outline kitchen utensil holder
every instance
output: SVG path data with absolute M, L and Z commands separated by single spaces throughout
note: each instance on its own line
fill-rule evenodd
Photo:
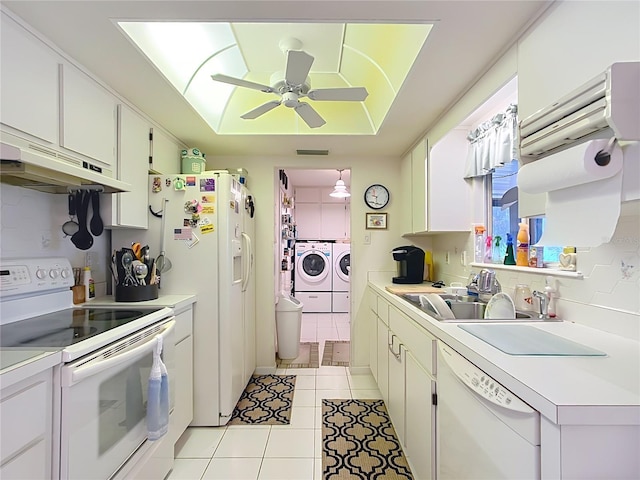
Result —
M 126 286 L 116 285 L 115 292 L 115 302 L 135 302 L 153 300 L 158 298 L 158 284 L 153 284 L 151 285 Z

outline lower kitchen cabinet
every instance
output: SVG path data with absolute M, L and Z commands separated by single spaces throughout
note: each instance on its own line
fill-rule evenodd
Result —
M 406 355 L 406 349 L 395 334 L 391 333 L 388 351 L 388 380 L 389 398 L 387 404 L 389 413 L 391 418 L 398 438 L 403 445 L 405 445 L 405 377 Z
M 52 478 L 52 408 L 53 402 L 52 373 L 50 369 L 2 389 L 0 400 L 0 418 L 2 423 L 0 447 L 0 478 L 7 479 L 39 479 Z
M 406 422 L 405 431 L 405 452 L 408 458 L 414 478 L 419 479 L 431 479 L 435 477 L 435 405 L 433 405 L 433 397 L 436 391 L 436 380 L 420 364 L 410 351 L 405 357 L 405 418 Z
M 383 399 L 388 406 L 389 399 L 389 360 L 388 356 L 389 338 L 389 331 L 387 326 L 378 316 L 377 321 L 377 383 Z
M 184 432 L 193 419 L 193 338 L 192 334 L 193 322 L 193 310 L 191 306 L 186 310 L 176 314 L 176 335 L 175 352 L 176 366 L 175 395 L 175 407 L 172 415 L 171 436 L 171 442 L 174 444 Z

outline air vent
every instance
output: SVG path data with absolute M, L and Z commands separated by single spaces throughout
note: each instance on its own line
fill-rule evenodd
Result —
M 320 156 L 324 156 L 328 155 L 329 151 L 327 150 L 295 150 L 297 151 L 297 155 L 301 155 Z

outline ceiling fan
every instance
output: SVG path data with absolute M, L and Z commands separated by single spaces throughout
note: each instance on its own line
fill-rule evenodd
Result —
M 368 95 L 366 88 L 362 87 L 357 87 L 310 89 L 310 81 L 308 75 L 314 60 L 314 57 L 301 50 L 302 44 L 298 39 L 290 38 L 280 42 L 279 47 L 286 55 L 286 63 L 284 72 L 277 72 L 272 75 L 270 80 L 271 86 L 261 84 L 221 74 L 215 74 L 210 77 L 216 81 L 261 91 L 267 93 L 274 93 L 281 98 L 268 102 L 242 115 L 242 119 L 254 119 L 281 105 L 294 109 L 297 113 L 310 128 L 322 127 L 326 122 L 310 104 L 298 99 L 306 97 L 315 101 L 364 101 Z

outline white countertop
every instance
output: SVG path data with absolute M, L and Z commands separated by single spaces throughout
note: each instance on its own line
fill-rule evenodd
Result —
M 391 283 L 372 280 L 368 283 L 376 292 L 435 336 L 447 344 L 517 395 L 555 424 L 592 425 L 640 425 L 640 344 L 636 341 L 570 322 L 535 322 L 523 323 L 607 353 L 605 357 L 518 356 L 506 354 L 458 327 L 459 324 L 439 322 L 401 298 L 386 291 L 385 286 Z
M 109 306 L 112 305 L 150 307 L 156 306 L 161 307 L 172 307 L 176 313 L 191 305 L 197 301 L 197 296 L 188 294 L 180 295 L 164 295 L 160 294 L 158 299 L 138 302 L 116 302 L 114 296 L 108 296 L 98 297 L 83 305 Z

